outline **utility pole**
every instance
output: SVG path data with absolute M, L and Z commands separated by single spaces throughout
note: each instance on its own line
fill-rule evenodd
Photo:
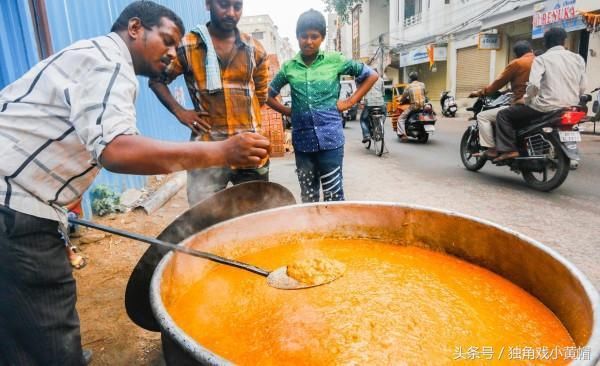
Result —
M 383 78 L 384 70 L 383 66 L 384 60 L 384 36 L 382 33 L 379 37 L 379 48 L 381 55 L 380 53 L 379 66 L 379 72 L 381 77 Z

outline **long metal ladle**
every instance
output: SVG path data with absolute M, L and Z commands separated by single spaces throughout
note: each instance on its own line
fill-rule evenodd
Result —
M 73 218 L 69 218 L 69 222 L 120 236 L 154 245 L 165 247 L 180 252 L 210 260 L 218 263 L 238 268 L 266 277 L 269 285 L 274 288 L 286 290 L 303 289 L 323 285 L 337 279 L 336 277 L 320 283 L 310 284 L 301 283 L 292 278 L 287 275 L 287 266 L 280 267 L 272 271 L 268 271 L 249 264 L 229 259 L 209 253 L 196 250 L 166 242 L 156 239 L 95 223 L 85 220 Z

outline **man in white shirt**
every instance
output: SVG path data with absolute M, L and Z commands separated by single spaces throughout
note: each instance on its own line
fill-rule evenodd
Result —
M 77 42 L 36 65 L 21 78 L 0 91 L 0 239 L 0 365 L 82 365 L 89 361 L 82 350 L 78 315 L 75 308 L 76 290 L 71 268 L 64 250 L 67 220 L 63 207 L 79 199 L 102 167 L 114 172 L 134 174 L 161 174 L 201 167 L 238 165 L 255 166 L 267 155 L 268 139 L 253 133 L 237 135 L 225 141 L 172 143 L 163 142 L 139 136 L 136 126 L 135 101 L 138 91 L 137 75 L 158 77 L 176 55 L 176 48 L 185 30 L 181 19 L 170 10 L 150 1 L 136 1 L 127 6 L 116 21 L 108 35 Z
M 531 70 L 525 98 L 525 104 L 512 106 L 499 112 L 497 118 L 497 129 L 496 142 L 498 151 L 503 153 L 493 161 L 501 161 L 516 158 L 519 154 L 516 144 L 516 130 L 525 127 L 538 118 L 561 109 L 579 104 L 579 98 L 585 91 L 586 84 L 585 75 L 585 62 L 581 56 L 565 49 L 564 45 L 567 35 L 563 28 L 552 28 L 544 33 L 544 40 L 547 51 L 542 55 L 535 58 Z
M 384 98 L 384 81 L 380 76 L 378 79 L 365 96 L 364 99 L 365 104 L 362 112 L 360 118 L 360 123 L 362 131 L 363 137 L 362 142 L 364 143 L 370 140 L 371 134 L 370 126 L 368 122 L 369 112 L 369 108 L 375 107 L 379 107 L 383 109 L 384 115 L 386 112 Z M 376 72 L 380 72 L 376 70 Z

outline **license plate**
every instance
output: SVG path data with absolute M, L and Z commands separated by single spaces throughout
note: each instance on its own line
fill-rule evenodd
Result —
M 424 125 L 424 128 L 426 132 L 434 132 L 435 130 L 435 129 L 434 125 Z
M 581 137 L 580 132 L 576 131 L 559 131 L 559 135 L 561 142 L 579 142 L 581 141 Z

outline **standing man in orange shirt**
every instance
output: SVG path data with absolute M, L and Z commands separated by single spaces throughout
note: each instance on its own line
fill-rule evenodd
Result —
M 206 5 L 210 12 L 210 22 L 205 25 L 199 24 L 184 36 L 177 51 L 177 57 L 165 71 L 162 78 L 151 80 L 150 86 L 160 100 L 177 118 L 183 124 L 192 129 L 192 139 L 206 141 L 219 141 L 241 132 L 250 131 L 255 132 L 259 130 L 261 122 L 260 107 L 267 101 L 268 71 L 267 55 L 262 45 L 250 36 L 239 31 L 237 25 L 242 15 L 243 0 L 206 0 Z M 234 184 L 255 180 L 268 181 L 269 162 L 258 168 L 207 168 L 188 171 L 187 193 L 190 207 L 216 192 L 225 188 L 230 181 Z M 187 110 L 176 101 L 166 85 L 183 73 L 195 110 Z

